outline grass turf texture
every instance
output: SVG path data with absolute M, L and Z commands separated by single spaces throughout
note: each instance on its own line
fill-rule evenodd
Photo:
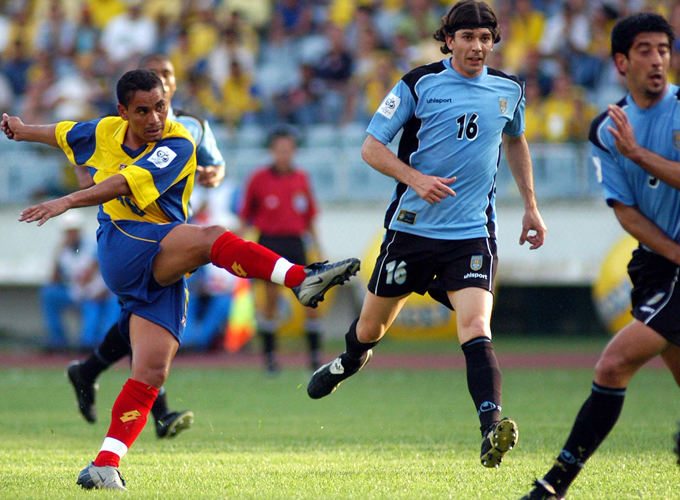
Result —
M 591 370 L 504 370 L 504 415 L 516 418 L 520 428 L 520 442 L 497 471 L 483 468 L 479 462 L 480 439 L 477 418 L 467 390 L 464 371 L 371 370 L 370 366 L 325 400 L 312 401 L 305 394 L 309 373 L 290 369 L 273 378 L 266 378 L 260 369 L 174 369 L 167 385 L 172 409 L 192 409 L 197 415 L 194 427 L 174 441 L 157 440 L 150 423 L 121 464 L 133 498 L 444 498 L 463 499 L 484 498 L 515 499 L 527 492 L 534 477 L 544 475 L 566 438 L 578 409 L 590 391 Z M 102 376 L 99 397 L 99 423 L 90 426 L 78 415 L 74 397 L 62 370 L 21 369 L 0 370 L 0 498 L 98 498 L 111 492 L 85 492 L 75 485 L 77 473 L 95 456 L 108 426 L 111 404 L 129 374 L 119 367 Z M 680 411 L 675 383 L 666 371 L 644 370 L 633 380 L 620 422 L 573 486 L 569 497 L 581 499 L 637 498 L 656 499 L 678 498 L 679 467 L 675 464 L 671 439 Z

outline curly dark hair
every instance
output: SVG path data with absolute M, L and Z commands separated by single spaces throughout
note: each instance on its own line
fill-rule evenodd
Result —
M 494 37 L 494 43 L 498 43 L 501 39 L 501 30 L 495 14 L 489 5 L 483 1 L 471 0 L 462 0 L 455 4 L 447 14 L 442 17 L 442 25 L 433 35 L 433 39 L 445 43 L 440 49 L 443 54 L 452 53 L 446 44 L 446 36 L 454 37 L 456 31 L 462 29 L 488 28 Z
M 614 27 L 611 34 L 611 53 L 612 57 L 617 53 L 623 53 L 627 58 L 635 38 L 638 34 L 646 32 L 659 33 L 665 33 L 668 37 L 671 49 L 675 39 L 675 34 L 672 27 L 665 18 L 660 15 L 651 13 L 639 13 L 627 17 L 619 21 Z
M 145 69 L 137 69 L 126 72 L 117 83 L 116 91 L 118 102 L 126 108 L 127 108 L 135 92 L 140 91 L 150 91 L 158 87 L 164 92 L 163 84 L 158 76 L 154 73 Z

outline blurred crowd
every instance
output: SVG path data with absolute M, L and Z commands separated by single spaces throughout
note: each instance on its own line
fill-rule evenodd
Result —
M 396 81 L 413 67 L 444 58 L 431 35 L 453 2 L 433 0 L 0 0 L 0 107 L 33 123 L 47 123 L 66 119 L 83 120 L 116 113 L 114 86 L 121 73 L 136 66 L 141 55 L 156 51 L 168 55 L 177 69 L 178 89 L 174 106 L 230 127 L 254 124 L 292 123 L 303 127 L 317 123 L 340 124 L 367 121 Z M 680 33 L 680 0 L 491 0 L 502 27 L 502 38 L 488 65 L 515 75 L 526 81 L 528 140 L 564 142 L 585 139 L 590 119 L 607 103 L 617 101 L 625 91 L 610 61 L 608 37 L 616 18 L 644 9 L 664 14 Z M 680 72 L 680 49 L 674 48 L 672 76 L 677 83 Z

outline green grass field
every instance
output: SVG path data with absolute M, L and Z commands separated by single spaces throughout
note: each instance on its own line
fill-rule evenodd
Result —
M 121 464 L 131 498 L 203 499 L 208 498 L 389 498 L 516 499 L 527 492 L 534 477 L 543 475 L 564 442 L 575 415 L 589 391 L 592 370 L 504 370 L 504 415 L 515 417 L 520 427 L 520 442 L 497 471 L 480 466 L 478 422 L 467 389 L 464 371 L 373 370 L 369 368 L 343 385 L 338 392 L 323 400 L 311 401 L 304 390 L 310 374 L 301 370 L 285 371 L 275 378 L 266 378 L 259 369 L 174 369 L 167 386 L 173 408 L 195 410 L 195 427 L 173 441 L 157 441 L 150 423 Z M 90 498 L 113 493 L 84 491 L 74 485 L 78 471 L 94 458 L 107 429 L 110 406 L 129 373 L 119 367 L 102 376 L 99 397 L 100 422 L 88 426 L 77 413 L 74 397 L 61 369 L 0 369 L 0 498 Z M 631 384 L 623 414 L 617 426 L 571 489 L 570 499 L 680 499 L 680 468 L 675 463 L 671 437 L 680 414 L 677 387 L 666 371 L 643 370 Z

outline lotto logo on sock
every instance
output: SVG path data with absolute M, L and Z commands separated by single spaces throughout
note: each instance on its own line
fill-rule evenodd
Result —
M 240 264 L 234 262 L 232 266 L 231 267 L 235 274 L 241 277 L 245 277 L 248 275 L 247 274 Z
M 136 410 L 132 410 L 132 411 L 125 412 L 120 418 L 120 420 L 124 423 L 130 421 L 135 420 L 141 416 L 140 412 Z

